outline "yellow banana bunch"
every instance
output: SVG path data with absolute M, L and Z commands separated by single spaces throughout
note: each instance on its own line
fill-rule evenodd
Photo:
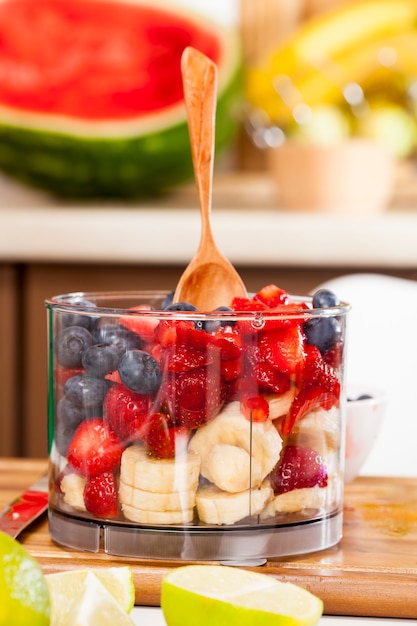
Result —
M 392 71 L 381 65 L 380 57 L 381 50 L 391 46 L 398 56 L 391 70 L 417 74 L 417 57 L 415 53 L 417 45 L 417 0 L 360 0 L 359 2 L 349 3 L 309 21 L 294 35 L 289 38 L 260 66 L 249 68 L 247 73 L 246 94 L 249 103 L 264 110 L 274 122 L 284 126 L 292 121 L 294 108 L 303 102 L 311 106 L 326 103 L 336 103 L 343 100 L 343 90 L 348 83 L 357 82 L 364 88 L 368 82 L 375 82 L 379 74 L 387 75 Z

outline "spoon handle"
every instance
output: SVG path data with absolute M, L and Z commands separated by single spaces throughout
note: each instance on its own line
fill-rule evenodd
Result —
M 181 66 L 184 94 L 184 98 L 187 114 L 193 164 L 202 217 L 202 237 L 213 239 L 211 232 L 210 219 L 214 157 L 215 127 L 215 117 L 217 97 L 217 67 L 208 57 L 192 47 L 187 47 L 182 54 Z

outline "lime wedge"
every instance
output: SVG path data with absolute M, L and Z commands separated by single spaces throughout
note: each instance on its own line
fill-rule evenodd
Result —
M 128 614 L 133 607 L 135 599 L 135 590 L 133 580 L 133 574 L 129 566 L 122 566 L 120 567 L 106 567 L 90 569 L 82 569 L 72 570 L 46 575 L 46 580 L 49 590 L 51 602 L 51 624 L 59 624 L 76 598 L 82 594 L 89 574 L 94 574 L 123 611 Z
M 78 595 L 74 597 L 68 611 L 61 619 L 59 623 L 51 620 L 51 626 L 81 626 L 133 626 L 134 623 L 126 612 L 94 573 L 88 571 L 82 587 Z
M 319 598 L 298 585 L 279 581 L 265 574 L 221 565 L 190 565 L 176 568 L 164 576 L 162 583 L 161 607 L 168 626 L 195 626 L 195 624 L 214 624 L 218 626 L 253 626 L 261 624 L 265 626 L 314 626 L 320 619 L 323 609 L 323 603 Z

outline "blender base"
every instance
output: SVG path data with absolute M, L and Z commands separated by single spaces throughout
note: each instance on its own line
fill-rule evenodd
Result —
M 58 543 L 71 548 L 93 552 L 103 551 L 110 555 L 132 558 L 206 561 L 211 560 L 221 561 L 225 565 L 255 566 L 264 564 L 267 557 L 282 557 L 319 551 L 336 545 L 341 540 L 343 519 L 342 510 L 329 515 L 292 524 L 232 527 L 209 527 L 158 528 L 141 527 L 125 524 L 98 523 L 68 516 L 50 508 L 49 513 L 49 528 L 52 539 Z

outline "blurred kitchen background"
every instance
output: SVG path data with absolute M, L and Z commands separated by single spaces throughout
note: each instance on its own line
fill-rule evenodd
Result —
M 220 247 L 237 267 L 250 291 L 273 282 L 294 293 L 308 293 L 324 281 L 355 272 L 371 272 L 414 280 L 417 276 L 416 98 L 417 94 L 417 0 L 376 1 L 328 0 L 179 0 L 168 3 L 171 7 L 180 4 L 227 29 L 226 40 L 239 42 L 240 91 L 235 86 L 228 110 L 218 110 L 219 123 L 228 129 L 216 158 L 213 205 L 213 228 Z M 172 184 L 162 196 L 124 197 L 122 193 L 90 198 L 61 196 L 58 190 L 20 182 L 4 165 L 10 157 L 9 133 L 3 131 L 11 119 L 0 105 L 0 228 L 0 455 L 43 457 L 47 455 L 47 350 L 45 298 L 65 292 L 140 289 L 172 289 L 197 247 L 200 229 L 197 198 L 192 177 Z M 222 96 L 232 75 L 224 70 L 228 56 L 222 57 L 219 88 Z M 131 170 L 147 170 L 139 155 Z M 167 146 L 160 142 L 161 163 Z M 71 185 L 72 167 L 64 174 Z M 44 156 L 39 145 L 37 167 Z

